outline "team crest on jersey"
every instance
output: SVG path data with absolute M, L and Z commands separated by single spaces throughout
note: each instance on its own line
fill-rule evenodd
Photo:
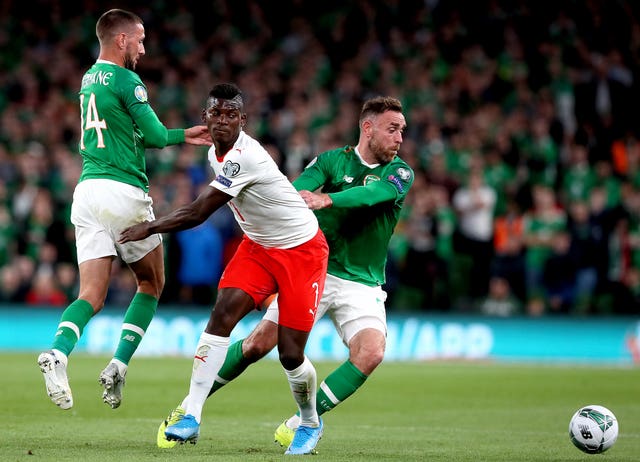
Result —
M 227 160 L 224 165 L 222 169 L 223 173 L 227 176 L 232 177 L 236 176 L 239 173 L 240 169 L 240 165 L 237 163 L 232 162 L 229 160 Z
M 369 174 L 371 175 L 366 175 L 363 181 L 363 185 L 367 185 L 380 180 L 380 177 L 373 175 Z
M 134 94 L 136 98 L 137 99 L 141 102 L 147 102 L 148 98 L 147 92 L 144 86 L 138 85 L 134 90 Z
M 403 167 L 399 167 L 397 170 L 397 173 L 401 180 L 402 179 L 404 181 L 408 181 L 411 175 L 411 174 L 409 170 Z

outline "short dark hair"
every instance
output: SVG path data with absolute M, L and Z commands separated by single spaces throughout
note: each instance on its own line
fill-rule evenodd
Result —
M 111 9 L 103 14 L 98 20 L 96 26 L 96 34 L 100 43 L 102 44 L 106 42 L 109 38 L 122 31 L 122 29 L 135 26 L 137 24 L 144 24 L 141 18 L 135 14 L 125 10 L 119 9 Z
M 242 103 L 244 99 L 241 91 L 238 86 L 232 83 L 222 83 L 214 86 L 211 90 L 209 94 L 209 98 L 214 98 L 230 100 L 239 96 Z
M 388 111 L 403 112 L 402 103 L 396 98 L 388 96 L 378 96 L 369 99 L 364 102 L 360 115 L 360 122 L 372 115 L 378 115 Z

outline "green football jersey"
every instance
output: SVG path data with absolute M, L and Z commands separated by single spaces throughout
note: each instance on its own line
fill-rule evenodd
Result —
M 321 228 L 326 236 L 330 250 L 328 266 L 328 273 L 338 277 L 371 286 L 382 285 L 385 281 L 385 270 L 388 244 L 398 222 L 405 197 L 414 180 L 414 173 L 404 161 L 397 157 L 390 163 L 373 167 L 364 165 L 352 146 L 342 148 L 322 153 L 307 166 L 301 175 L 293 183 L 296 189 L 314 191 L 320 187 L 323 193 L 328 193 L 333 201 L 332 207 L 315 211 Z
M 135 72 L 107 61 L 98 61 L 84 74 L 79 94 L 81 111 L 81 134 L 79 149 L 83 159 L 83 166 L 80 181 L 91 178 L 105 178 L 137 186 L 148 192 L 149 184 L 146 169 L 144 136 L 135 121 L 153 112 L 147 98 L 147 91 L 139 76 Z

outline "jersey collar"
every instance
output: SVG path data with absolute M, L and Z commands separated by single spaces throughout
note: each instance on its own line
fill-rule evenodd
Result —
M 355 153 L 358 157 L 361 163 L 365 166 L 371 169 L 373 169 L 379 166 L 380 165 L 379 163 L 373 164 L 369 164 L 365 161 L 364 161 L 357 148 L 358 147 L 354 147 L 354 151 Z

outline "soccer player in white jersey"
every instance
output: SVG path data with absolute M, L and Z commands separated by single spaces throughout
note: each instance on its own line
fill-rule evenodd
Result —
M 401 102 L 391 96 L 376 96 L 364 102 L 360 116 L 360 134 L 357 146 L 350 145 L 320 153 L 293 183 L 317 217 L 329 245 L 330 253 L 325 289 L 318 308 L 316 319 L 326 314 L 333 322 L 338 334 L 349 349 L 349 358 L 321 381 L 316 397 L 317 412 L 321 415 L 332 410 L 355 393 L 380 364 L 384 356 L 387 332 L 385 306 L 386 294 L 383 289 L 388 244 L 399 219 L 406 196 L 414 181 L 414 171 L 398 155 L 406 125 Z M 248 337 L 232 344 L 210 392 L 213 393 L 240 375 L 249 365 L 263 357 L 277 345 L 278 329 L 278 303 L 274 302 L 269 307 L 262 320 Z M 285 448 L 291 443 L 300 420 L 299 415 L 292 415 L 277 428 L 273 438 Z M 178 405 L 158 428 L 157 443 L 160 448 L 173 448 L 177 443 L 165 439 L 165 427 L 185 413 Z
M 233 84 L 220 84 L 211 89 L 203 115 L 213 142 L 208 156 L 216 178 L 202 194 L 193 202 L 160 219 L 142 223 L 126 229 L 121 234 L 120 243 L 139 240 L 153 234 L 183 230 L 199 225 L 224 204 L 228 204 L 245 235 L 235 254 L 225 269 L 218 286 L 218 296 L 208 323 L 197 345 L 189 391 L 181 405 L 186 412 L 165 429 L 165 435 L 169 440 L 194 442 L 198 439 L 203 405 L 228 351 L 230 333 L 241 318 L 258 307 L 273 293 L 279 293 L 278 344 L 279 356 L 300 414 L 301 423 L 285 454 L 308 454 L 313 452 L 322 434 L 323 425 L 316 409 L 316 370 L 303 353 L 323 291 L 327 268 L 328 246 L 314 214 L 293 186 L 279 170 L 272 158 L 260 144 L 242 130 L 246 122 L 242 92 Z

